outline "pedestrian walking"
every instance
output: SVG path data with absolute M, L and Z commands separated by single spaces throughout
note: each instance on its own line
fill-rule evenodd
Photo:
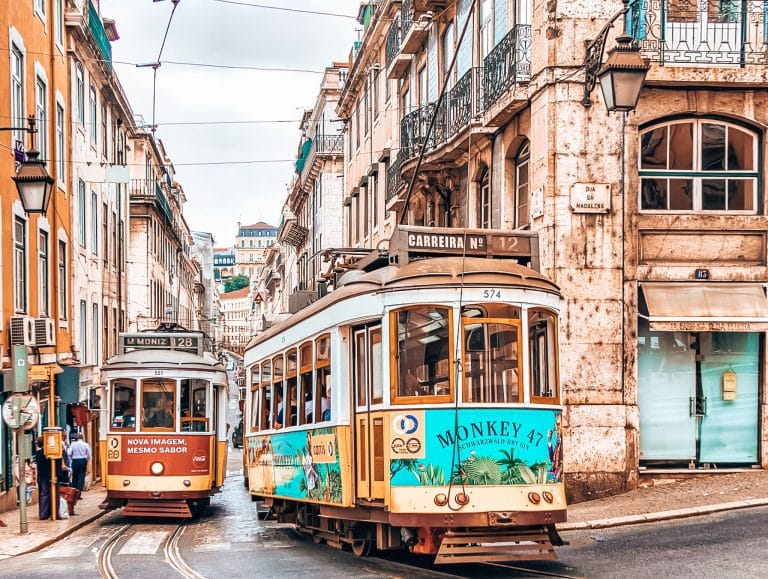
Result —
M 72 467 L 72 477 L 71 486 L 80 491 L 85 490 L 85 480 L 88 463 L 92 458 L 91 448 L 89 444 L 83 440 L 82 434 L 76 433 L 74 436 L 74 442 L 70 443 L 69 454 Z

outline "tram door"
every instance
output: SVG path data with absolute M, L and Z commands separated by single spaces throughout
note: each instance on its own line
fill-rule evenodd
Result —
M 385 489 L 384 430 L 385 415 L 381 408 L 383 401 L 382 360 L 382 334 L 380 325 L 358 328 L 353 334 L 352 378 L 355 397 L 355 438 L 357 498 L 361 500 L 383 500 Z

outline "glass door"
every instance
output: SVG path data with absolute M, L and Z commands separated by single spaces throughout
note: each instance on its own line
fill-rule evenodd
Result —
M 356 330 L 353 335 L 353 385 L 355 396 L 355 438 L 357 498 L 371 500 L 384 499 L 385 483 L 384 430 L 384 414 L 379 407 L 383 402 L 382 363 L 382 341 L 381 326 L 377 325 Z

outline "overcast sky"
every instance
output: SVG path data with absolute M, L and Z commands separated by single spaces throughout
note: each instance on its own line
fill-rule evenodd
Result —
M 295 160 L 300 135 L 298 124 L 303 108 L 313 107 L 323 74 L 251 70 L 179 65 L 170 61 L 241 67 L 278 68 L 321 72 L 334 61 L 346 61 L 353 41 L 357 39 L 359 24 L 352 18 L 269 9 L 265 6 L 332 13 L 356 17 L 360 0 L 180 0 L 173 17 L 157 73 L 155 122 L 158 126 L 156 136 L 163 141 L 187 198 L 185 215 L 191 229 L 213 233 L 216 246 L 233 246 L 239 221 L 247 225 L 261 220 L 276 226 L 293 172 L 292 162 L 204 165 L 195 163 Z M 135 115 L 142 115 L 147 124 L 152 122 L 153 69 L 134 66 L 156 61 L 173 6 L 171 0 L 101 0 L 102 16 L 115 19 L 120 39 L 112 43 L 114 66 Z M 226 124 L 235 121 L 291 121 L 275 123 Z M 167 123 L 211 123 L 176 125 Z

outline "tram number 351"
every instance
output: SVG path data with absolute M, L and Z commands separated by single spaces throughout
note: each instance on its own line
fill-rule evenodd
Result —
M 488 289 L 484 289 L 482 294 L 484 299 L 501 299 L 502 295 L 500 289 L 490 288 Z

